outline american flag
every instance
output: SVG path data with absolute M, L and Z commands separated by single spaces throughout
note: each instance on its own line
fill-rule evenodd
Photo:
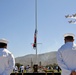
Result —
M 37 36 L 37 30 L 35 28 L 34 39 L 33 48 L 35 48 L 37 47 L 36 44 L 37 46 L 36 42 L 37 44 L 37 39 L 36 34 Z

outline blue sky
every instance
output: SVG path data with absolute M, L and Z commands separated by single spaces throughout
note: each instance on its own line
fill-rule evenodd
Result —
M 31 44 L 32 43 L 34 42 L 35 23 L 35 0 L 0 0 L 0 38 L 5 38 L 9 40 L 8 49 L 9 50 L 13 53 L 15 57 L 22 56 L 30 54 L 35 54 L 35 50 L 33 48 Z M 38 54 L 44 53 L 48 52 L 57 51 L 59 47 L 63 44 L 64 44 L 64 40 L 63 35 L 66 33 L 74 33 L 76 36 L 76 25 L 74 24 L 69 24 L 68 21 L 69 20 L 71 19 L 67 19 L 66 20 L 65 15 L 69 14 L 73 14 L 76 13 L 76 0 L 38 0 L 37 3 L 38 4 L 37 9 L 38 7 L 37 12 L 37 16 L 38 16 L 37 20 L 38 28 L 38 32 L 37 36 L 38 43 L 42 43 L 43 44 L 38 44 Z

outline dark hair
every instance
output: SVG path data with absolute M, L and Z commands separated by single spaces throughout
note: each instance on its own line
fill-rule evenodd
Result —
M 66 38 L 65 36 L 65 40 L 68 40 L 71 41 L 75 39 L 71 36 L 67 36 Z
M 3 48 L 8 45 L 4 43 L 0 43 L 0 48 Z

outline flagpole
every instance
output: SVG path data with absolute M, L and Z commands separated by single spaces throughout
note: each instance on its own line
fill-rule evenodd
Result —
M 32 73 L 38 73 L 38 67 L 37 54 L 37 0 L 35 0 L 35 33 L 34 44 L 36 51 L 36 61 L 33 67 L 34 72 Z
M 37 31 L 37 0 L 35 0 L 35 23 L 36 33 Z M 37 61 L 37 32 L 36 35 L 36 64 L 38 64 Z

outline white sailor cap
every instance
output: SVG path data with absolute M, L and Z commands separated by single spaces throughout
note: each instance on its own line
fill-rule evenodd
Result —
M 4 43 L 7 44 L 8 42 L 6 39 L 2 38 L 1 40 L 0 38 L 0 43 Z
M 68 36 L 72 36 L 74 39 L 75 35 L 72 33 L 66 33 L 65 35 L 64 33 L 64 38 Z

